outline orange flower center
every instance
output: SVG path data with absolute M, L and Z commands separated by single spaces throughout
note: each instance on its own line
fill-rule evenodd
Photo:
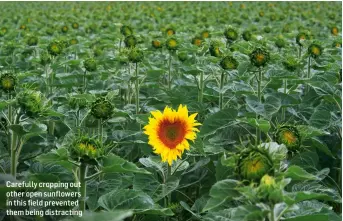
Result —
M 264 55 L 262 54 L 257 54 L 256 57 L 256 59 L 258 62 L 262 62 L 264 59 Z
M 194 43 L 196 44 L 194 45 L 200 46 L 201 44 L 201 40 L 200 39 L 196 39 Z
M 296 137 L 294 136 L 292 132 L 288 131 L 284 132 L 284 139 L 290 144 L 295 142 L 296 141 Z
M 332 34 L 335 35 L 339 34 L 338 33 L 338 29 L 337 28 L 333 28 L 332 30 Z
M 176 120 L 173 124 L 167 120 L 165 120 L 160 123 L 158 130 L 158 136 L 165 146 L 166 146 L 171 149 L 177 148 L 175 147 L 182 142 L 186 134 L 186 128 L 183 122 L 177 121 Z

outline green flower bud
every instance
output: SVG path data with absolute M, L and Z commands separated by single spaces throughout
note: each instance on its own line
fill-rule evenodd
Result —
M 70 40 L 69 43 L 70 45 L 74 45 L 78 44 L 78 40 L 74 38 Z
M 266 33 L 270 33 L 271 31 L 271 27 L 267 26 L 265 27 L 264 28 L 264 32 Z
M 202 42 L 202 39 L 199 37 L 194 37 L 192 40 L 192 44 L 197 46 L 201 46 Z
M 135 47 L 137 43 L 137 40 L 135 36 L 131 35 L 130 35 L 126 37 L 124 41 L 126 47 L 129 48 Z
M 335 26 L 331 28 L 331 34 L 335 36 L 337 36 L 339 32 L 339 31 L 338 27 Z
M 9 73 L 5 73 L 5 74 L 0 75 L 0 89 L 8 93 L 14 91 L 16 84 L 16 77 L 13 75 Z
M 322 53 L 322 49 L 323 50 L 321 46 L 318 44 L 315 43 L 311 44 L 308 48 L 308 53 L 309 53 L 311 57 L 315 58 L 319 57 Z
M 29 46 L 34 46 L 38 44 L 38 37 L 34 36 L 30 36 L 27 40 L 28 47 Z
M 102 98 L 98 98 L 95 102 L 93 102 L 91 109 L 91 113 L 95 118 L 100 119 L 107 119 L 111 117 L 114 111 L 113 109 L 114 109 L 113 105 L 106 99 L 101 97 Z
M 178 41 L 174 38 L 170 38 L 166 41 L 166 45 L 167 49 L 173 51 L 173 50 L 177 50 L 179 45 Z
M 133 49 L 129 52 L 128 57 L 129 61 L 133 63 L 137 63 L 142 61 L 144 57 L 144 55 L 142 51 L 138 49 L 135 48 Z
M 4 36 L 8 31 L 6 27 L 2 27 L 0 31 L 0 37 Z
M 40 64 L 44 66 L 50 63 L 51 59 L 49 54 L 45 51 L 41 53 L 40 56 Z
M 153 40 L 152 42 L 152 46 L 157 49 L 162 48 L 162 43 L 158 40 Z
M 121 34 L 123 34 L 126 38 L 128 36 L 133 35 L 133 31 L 132 30 L 129 26 L 123 25 L 120 30 Z
M 178 55 L 178 59 L 182 62 L 186 61 L 188 58 L 188 54 L 187 53 L 183 51 L 184 52 L 179 52 Z
M 79 28 L 79 24 L 77 22 L 73 22 L 75 23 L 72 23 L 72 28 L 74 29 L 78 29 Z
M 71 158 L 77 161 L 79 161 L 92 165 L 96 165 L 97 163 L 97 159 L 101 158 L 103 156 L 104 152 L 104 148 L 103 148 L 101 143 L 99 140 L 86 137 L 83 136 L 73 141 L 69 148 L 70 150 L 70 154 Z
M 336 41 L 333 42 L 332 47 L 341 48 L 342 46 L 342 45 L 341 41 L 336 40 Z
M 174 29 L 170 28 L 169 27 L 166 31 L 167 36 L 171 36 L 175 34 L 176 33 Z
M 224 70 L 233 70 L 237 69 L 237 68 L 239 64 L 237 60 L 231 56 L 227 56 L 225 57 L 221 60 L 220 65 Z
M 51 55 L 56 56 L 62 53 L 63 47 L 60 42 L 56 41 L 54 41 L 49 44 L 47 50 L 48 48 L 48 51 Z
M 89 58 L 85 60 L 84 63 L 84 68 L 89 72 L 96 71 L 97 67 L 97 64 L 94 58 Z
M 240 155 L 237 166 L 239 177 L 240 175 L 241 179 L 253 181 L 260 181 L 260 180 L 265 174 L 269 174 L 273 172 L 273 163 L 268 153 L 260 151 L 261 150 L 255 149 L 247 149 L 249 150 L 244 150 Z
M 283 144 L 287 147 L 289 151 L 294 152 L 298 151 L 300 147 L 301 143 L 301 139 L 300 134 L 297 128 L 293 126 L 288 126 L 287 125 L 279 127 L 275 135 L 276 142 L 279 144 Z
M 276 39 L 275 44 L 278 48 L 284 48 L 286 44 L 286 43 L 285 39 L 281 36 L 280 36 Z
M 222 53 L 220 50 L 220 46 L 219 42 L 212 42 L 209 48 L 209 53 L 210 51 L 211 56 L 217 57 L 221 57 Z
M 210 34 L 209 31 L 206 30 L 202 32 L 201 35 L 201 36 L 203 39 L 210 38 Z
M 36 116 L 40 114 L 43 110 L 44 106 L 43 105 L 44 102 L 43 101 L 44 98 L 41 92 L 39 91 L 30 90 L 26 90 L 18 94 L 17 99 L 17 101 L 21 108 L 25 111 L 28 116 Z
M 308 34 L 304 32 L 300 32 L 296 37 L 296 42 L 299 46 L 303 46 L 303 42 L 304 40 L 308 40 L 309 39 L 309 35 Z
M 253 65 L 257 67 L 260 67 L 266 65 L 270 58 L 269 52 L 261 48 L 256 48 L 250 55 L 250 60 Z
M 299 60 L 298 62 L 297 58 L 293 57 L 288 57 L 282 62 L 284 66 L 287 70 L 292 72 L 296 70 L 300 65 Z
M 229 42 L 233 42 L 233 41 L 237 40 L 238 36 L 238 33 L 234 28 L 230 27 L 226 29 L 224 33 L 224 35 Z
M 247 30 L 242 33 L 242 38 L 246 41 L 250 41 L 252 39 L 252 35 L 250 31 Z
M 64 27 L 63 25 L 61 29 L 62 33 L 67 33 L 69 29 L 68 26 L 65 25 Z

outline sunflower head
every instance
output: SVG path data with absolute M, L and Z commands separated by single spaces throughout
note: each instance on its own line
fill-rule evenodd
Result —
M 198 46 L 198 47 L 201 46 L 201 45 L 203 41 L 201 37 L 194 37 L 192 40 L 192 44 Z
M 97 67 L 97 64 L 95 59 L 93 58 L 89 58 L 85 60 L 84 63 L 84 68 L 89 72 L 96 71 Z
M 110 118 L 113 114 L 114 110 L 114 106 L 105 98 L 101 97 L 94 101 L 91 107 L 91 115 L 98 119 L 106 119 Z
M 43 110 L 44 108 L 43 104 L 44 102 L 44 98 L 41 92 L 40 91 L 30 90 L 26 90 L 21 92 L 20 92 L 17 97 L 17 101 L 21 108 L 25 111 L 28 116 L 36 116 L 40 114 Z
M 270 33 L 272 29 L 271 28 L 270 26 L 265 26 L 263 30 L 264 30 L 265 33 Z
M 237 168 L 239 176 L 244 180 L 254 181 L 257 182 L 266 174 L 271 174 L 273 171 L 273 163 L 268 153 L 262 151 L 258 149 L 252 148 L 248 148 L 250 149 L 246 149 L 241 152 L 237 163 Z
M 308 47 L 308 53 L 309 53 L 311 57 L 315 58 L 319 57 L 322 53 L 323 49 L 322 48 L 319 44 L 313 43 Z
M 0 37 L 4 36 L 8 31 L 6 27 L 2 27 L 0 30 Z
M 335 26 L 331 28 L 331 34 L 335 36 L 337 36 L 339 32 L 338 27 Z
M 288 57 L 282 62 L 283 65 L 286 69 L 287 70 L 292 72 L 296 70 L 299 67 L 300 63 L 298 59 L 292 56 Z
M 188 59 L 188 55 L 187 52 L 183 51 L 181 52 L 179 52 L 178 55 L 178 59 L 182 62 L 186 61 Z
M 262 177 L 259 185 L 257 189 L 257 195 L 259 199 L 263 202 L 273 203 L 275 204 L 283 201 L 283 191 L 280 185 L 276 182 L 274 177 L 267 174 Z
M 287 24 L 283 26 L 282 31 L 284 33 L 289 33 L 290 31 L 290 26 Z
M 38 37 L 36 36 L 30 36 L 27 40 L 28 47 L 29 46 L 34 46 L 38 44 Z
M 238 33 L 234 28 L 230 27 L 228 28 L 224 31 L 224 35 L 229 42 L 233 42 L 233 41 L 237 40 L 238 37 Z
M 54 41 L 49 44 L 47 49 L 48 49 L 49 54 L 54 55 L 52 56 L 56 56 L 62 53 L 63 47 L 63 46 L 60 42 L 56 41 Z
M 284 125 L 284 126 L 279 127 L 275 134 L 275 138 L 276 142 L 280 144 L 284 144 L 290 152 L 295 152 L 299 151 L 301 143 L 301 137 L 299 132 L 297 128 L 293 126 Z
M 68 26 L 65 25 L 61 27 L 62 34 L 63 33 L 67 33 L 69 29 Z
M 82 97 L 80 97 L 68 96 L 68 105 L 73 109 L 82 109 L 86 108 L 88 103 L 87 99 L 86 99 Z
M 104 151 L 101 143 L 99 140 L 83 136 L 82 137 L 75 139 L 72 143 L 69 148 L 70 150 L 70 154 L 71 158 L 77 161 L 80 161 L 88 164 L 95 165 L 97 164 L 97 159 L 101 157 L 102 157 Z
M 166 45 L 167 49 L 171 51 L 174 51 L 178 49 L 179 44 L 177 40 L 178 39 L 173 38 L 169 38 L 168 40 L 167 38 Z
M 260 48 L 256 48 L 250 55 L 250 60 L 253 65 L 257 67 L 260 67 L 266 65 L 270 58 L 269 52 L 267 50 Z
M 222 59 L 220 62 L 220 66 L 225 70 L 233 70 L 237 69 L 237 68 L 239 64 L 237 60 L 231 56 L 227 56 L 223 58 Z
M 45 66 L 46 65 L 50 63 L 51 59 L 51 58 L 48 52 L 44 51 L 40 54 L 40 61 L 39 61 L 41 65 Z
M 273 15 L 270 15 L 270 21 L 275 21 L 277 18 L 275 14 L 271 14 Z
M 26 30 L 27 29 L 26 25 L 22 24 L 23 25 L 20 25 L 19 29 L 22 30 Z
M 250 31 L 246 30 L 242 33 L 242 38 L 246 41 L 250 41 L 252 38 L 252 33 Z
M 14 91 L 16 84 L 16 77 L 14 75 L 9 73 L 5 73 L 5 74 L 0 75 L 0 89 L 8 93 Z
M 128 37 L 127 35 L 124 41 L 126 47 L 128 48 L 132 48 L 136 46 L 137 42 L 137 40 L 135 36 L 133 35 L 129 35 Z
M 173 28 L 169 28 L 165 30 L 167 31 L 166 32 L 167 36 L 171 36 L 175 34 L 176 33 L 174 29 Z
M 259 14 L 260 17 L 264 17 L 265 13 L 262 11 L 260 11 Z
M 222 53 L 220 49 L 220 43 L 216 41 L 213 41 L 210 46 L 209 49 L 209 53 L 210 51 L 211 56 L 217 57 L 221 57 Z
M 170 166 L 174 160 L 181 157 L 184 150 L 189 150 L 190 146 L 188 141 L 194 141 L 196 137 L 196 132 L 200 131 L 195 127 L 200 125 L 202 125 L 195 120 L 196 113 L 189 116 L 187 106 L 180 105 L 177 111 L 167 106 L 164 110 L 163 113 L 157 110 L 151 112 L 152 117 L 149 118 L 149 123 L 144 128 L 144 133 L 148 136 L 149 144 L 153 147 L 154 153 L 159 154 L 161 157 L 163 162 L 167 162 Z
M 211 36 L 209 31 L 207 30 L 205 30 L 201 32 L 201 37 L 204 39 L 212 37 Z
M 121 35 L 122 34 L 126 37 L 132 35 L 133 33 L 132 29 L 131 28 L 131 27 L 124 25 L 120 28 Z
M 74 45 L 78 44 L 78 40 L 75 38 L 74 38 L 70 40 L 69 43 L 70 45 Z
M 139 49 L 135 48 L 131 49 L 128 55 L 128 57 L 129 61 L 133 63 L 137 63 L 142 61 L 144 57 L 143 51 Z
M 153 40 L 152 42 L 152 46 L 156 49 L 162 48 L 162 44 L 161 41 L 157 40 Z
M 341 48 L 342 47 L 342 43 L 341 42 L 343 41 L 337 41 L 339 40 L 333 42 L 332 47 Z
M 309 35 L 305 32 L 301 32 L 297 34 L 296 38 L 296 42 L 299 46 L 303 46 L 303 41 L 307 40 L 309 39 Z
M 275 41 L 275 45 L 279 48 L 284 48 L 286 44 L 286 43 L 285 39 L 281 36 L 278 36 L 276 40 Z
M 77 22 L 73 22 L 72 25 L 73 30 L 74 29 L 78 29 L 79 28 L 79 24 Z

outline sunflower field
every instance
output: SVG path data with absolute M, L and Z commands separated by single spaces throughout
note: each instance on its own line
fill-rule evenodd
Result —
M 342 2 L 0 2 L 0 220 L 17 221 L 36 220 L 137 221 L 341 221 L 342 171 Z M 25 214 L 10 215 L 7 211 L 19 209 L 49 211 L 57 206 L 51 202 L 35 208 L 28 205 L 9 205 L 9 193 L 39 195 L 39 191 L 48 191 L 46 183 L 56 185 L 56 191 L 79 192 L 78 196 L 63 197 L 63 201 L 77 199 L 78 205 L 62 207 L 74 211 L 82 211 L 82 216 L 47 213 L 49 215 Z M 6 184 L 34 183 L 43 184 L 38 188 Z M 81 186 L 58 187 L 64 183 L 79 183 Z

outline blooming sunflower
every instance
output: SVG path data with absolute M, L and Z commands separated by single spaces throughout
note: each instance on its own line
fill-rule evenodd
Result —
M 337 27 L 335 26 L 331 28 L 331 34 L 337 36 L 339 31 Z
M 0 89 L 1 89 L 6 92 L 10 92 L 14 90 L 15 88 L 16 83 L 16 79 L 12 74 L 6 73 L 2 75 L 0 75 Z
M 196 137 L 196 132 L 200 131 L 195 127 L 200 125 L 202 125 L 195 120 L 197 113 L 188 116 L 188 111 L 187 106 L 180 105 L 177 111 L 167 106 L 162 113 L 159 110 L 150 112 L 154 116 L 149 118 L 149 124 L 144 127 L 144 133 L 149 136 L 149 143 L 153 148 L 155 153 L 161 155 L 162 161 L 167 162 L 170 166 L 175 159 L 180 158 L 185 149 L 189 151 L 189 145 L 188 140 L 194 141 Z
M 250 55 L 250 60 L 253 65 L 257 67 L 260 67 L 266 65 L 270 58 L 269 52 L 267 50 L 260 48 L 256 48 Z

